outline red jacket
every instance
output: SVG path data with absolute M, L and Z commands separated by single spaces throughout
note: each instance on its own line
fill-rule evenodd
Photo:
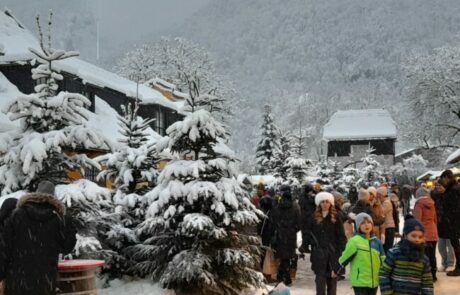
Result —
M 419 220 L 423 224 L 425 228 L 425 235 L 426 241 L 438 241 L 437 222 L 437 218 L 436 213 L 435 204 L 432 198 L 428 196 L 425 196 L 418 199 L 415 204 L 414 209 L 414 214 L 415 218 Z

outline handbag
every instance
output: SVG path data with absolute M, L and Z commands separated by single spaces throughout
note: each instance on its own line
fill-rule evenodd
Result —
M 275 256 L 273 250 L 270 248 L 268 248 L 265 254 L 265 258 L 264 259 L 262 273 L 268 275 L 272 275 L 277 273 L 279 264 L 277 259 L 275 259 Z

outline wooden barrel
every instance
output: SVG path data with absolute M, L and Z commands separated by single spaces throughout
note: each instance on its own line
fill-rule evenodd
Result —
M 59 271 L 57 280 L 58 294 L 73 295 L 97 295 L 96 278 L 96 272 L 97 268 L 103 265 L 104 261 L 92 260 L 71 260 L 69 261 L 60 262 L 58 267 Z

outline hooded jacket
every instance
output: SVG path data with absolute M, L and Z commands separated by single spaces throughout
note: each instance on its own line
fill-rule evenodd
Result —
M 356 287 L 377 288 L 379 285 L 379 272 L 381 264 L 385 257 L 385 255 L 382 243 L 374 235 L 368 240 L 363 234 L 355 234 L 347 243 L 345 249 L 339 259 L 340 268 L 345 267 L 348 262 L 351 262 L 350 278 L 351 278 L 351 286 Z M 340 269 L 336 269 L 335 273 L 338 273 Z
M 55 294 L 55 284 L 57 273 L 57 266 L 59 253 L 66 254 L 73 250 L 76 242 L 76 231 L 70 218 L 65 215 L 65 206 L 50 194 L 30 193 L 19 199 L 16 209 L 6 223 L 4 231 L 4 238 L 6 250 L 6 266 L 5 289 L 7 295 L 48 295 Z
M 271 217 L 271 223 L 274 229 L 273 233 L 272 246 L 274 247 L 276 256 L 281 259 L 290 259 L 294 257 L 297 244 L 297 233 L 300 229 L 300 209 L 298 204 L 291 199 L 286 198 L 282 198 L 277 206 L 273 209 Z
M 414 208 L 414 217 L 420 221 L 423 225 L 425 229 L 425 235 L 426 241 L 437 241 L 438 239 L 437 222 L 437 218 L 434 200 L 428 196 L 423 196 L 416 201 Z

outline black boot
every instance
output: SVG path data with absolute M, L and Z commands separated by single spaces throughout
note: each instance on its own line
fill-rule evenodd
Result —
M 447 276 L 460 276 L 460 269 L 458 268 L 453 269 L 455 270 L 449 271 L 447 272 Z

